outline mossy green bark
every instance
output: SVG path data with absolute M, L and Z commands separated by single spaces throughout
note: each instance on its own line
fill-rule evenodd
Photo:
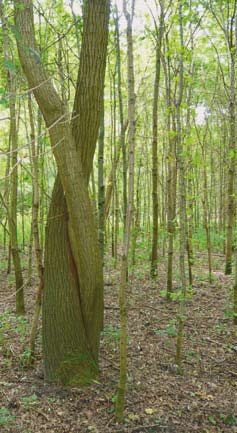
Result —
M 64 360 L 63 360 L 55 373 L 55 379 L 61 383 L 68 386 L 84 386 L 88 385 L 97 377 L 98 373 L 98 367 L 95 361 L 91 358 L 89 354 L 85 353 L 76 352 L 66 354 Z

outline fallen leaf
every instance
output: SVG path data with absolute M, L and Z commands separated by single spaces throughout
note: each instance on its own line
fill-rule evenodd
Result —
M 131 414 L 133 413 L 129 414 L 128 413 L 128 417 L 131 421 L 135 421 L 139 419 L 139 415 L 135 414 Z
M 154 410 L 151 408 L 147 408 L 146 407 L 145 412 L 147 415 L 151 415 L 154 414 L 155 410 Z

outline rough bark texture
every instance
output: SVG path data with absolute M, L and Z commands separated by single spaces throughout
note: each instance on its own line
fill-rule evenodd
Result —
M 15 21 L 19 36 L 17 41 L 20 60 L 24 71 L 43 115 L 49 131 L 52 148 L 58 168 L 59 175 L 54 188 L 46 232 L 45 269 L 45 281 L 43 303 L 43 339 L 45 372 L 48 379 L 53 380 L 57 378 L 66 383 L 87 383 L 94 375 L 97 369 L 100 331 L 103 323 L 103 281 L 102 264 L 98 246 L 97 233 L 93 210 L 88 193 L 88 185 L 99 127 L 105 69 L 108 32 L 109 0 L 89 0 L 85 2 L 84 15 L 84 27 L 76 94 L 72 121 L 53 84 L 35 55 L 37 51 L 34 33 L 32 0 L 16 0 Z M 18 3 L 23 4 L 24 9 L 17 7 Z

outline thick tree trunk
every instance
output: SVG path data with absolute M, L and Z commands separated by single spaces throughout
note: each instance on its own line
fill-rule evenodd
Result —
M 109 0 L 90 0 L 85 2 L 84 29 L 73 117 L 71 122 L 70 116 L 41 64 L 36 57 L 37 49 L 34 33 L 32 0 L 16 0 L 15 5 L 15 22 L 20 36 L 17 41 L 21 64 L 41 110 L 48 128 L 52 147 L 59 173 L 54 187 L 46 231 L 44 288 L 43 305 L 43 338 L 45 373 L 47 379 L 60 381 L 70 384 L 84 384 L 90 382 L 98 368 L 98 354 L 100 334 L 103 323 L 103 280 L 102 263 L 98 243 L 97 230 L 88 191 L 88 186 L 99 128 L 105 69 L 108 32 Z M 20 2 L 21 8 L 17 7 Z
M 58 379 L 63 382 L 71 384 L 76 383 L 85 384 L 90 381 L 96 372 L 98 349 L 98 344 L 90 348 L 86 332 L 80 296 L 80 285 L 76 265 L 73 256 L 69 238 L 68 215 L 66 203 L 62 187 L 59 176 L 57 176 L 52 196 L 46 231 L 45 260 L 45 285 L 43 301 L 43 339 L 44 361 L 45 374 L 47 379 L 52 380 Z

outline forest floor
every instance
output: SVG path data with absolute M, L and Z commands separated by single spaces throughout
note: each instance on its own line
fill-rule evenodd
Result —
M 34 368 L 27 367 L 27 355 L 28 333 L 33 311 L 36 280 L 32 281 L 32 287 L 26 288 L 27 312 L 26 318 L 16 318 L 14 314 L 13 276 L 7 277 L 5 270 L 1 272 L 0 281 L 0 431 L 14 433 L 42 433 L 46 432 L 59 433 L 152 433 L 156 432 L 169 433 L 220 433 L 237 432 L 237 333 L 229 313 L 233 280 L 223 274 L 224 258 L 221 254 L 215 254 L 213 258 L 214 280 L 212 284 L 208 283 L 207 256 L 199 252 L 196 258 L 194 273 L 194 287 L 192 295 L 187 302 L 187 319 L 185 325 L 183 356 L 183 374 L 179 376 L 175 362 L 175 321 L 178 309 L 178 300 L 167 303 L 160 293 L 165 287 L 165 277 L 166 261 L 159 263 L 160 273 L 158 283 L 149 280 L 149 266 L 141 262 L 138 272 L 134 271 L 129 292 L 129 336 L 128 359 L 128 383 L 124 424 L 116 424 L 114 412 L 114 403 L 119 371 L 119 314 L 117 296 L 119 281 L 119 270 L 106 269 L 105 282 L 105 325 L 101 345 L 101 372 L 97 381 L 87 388 L 66 388 L 44 382 L 41 372 L 42 364 L 40 349 L 40 336 L 37 347 L 37 360 Z

